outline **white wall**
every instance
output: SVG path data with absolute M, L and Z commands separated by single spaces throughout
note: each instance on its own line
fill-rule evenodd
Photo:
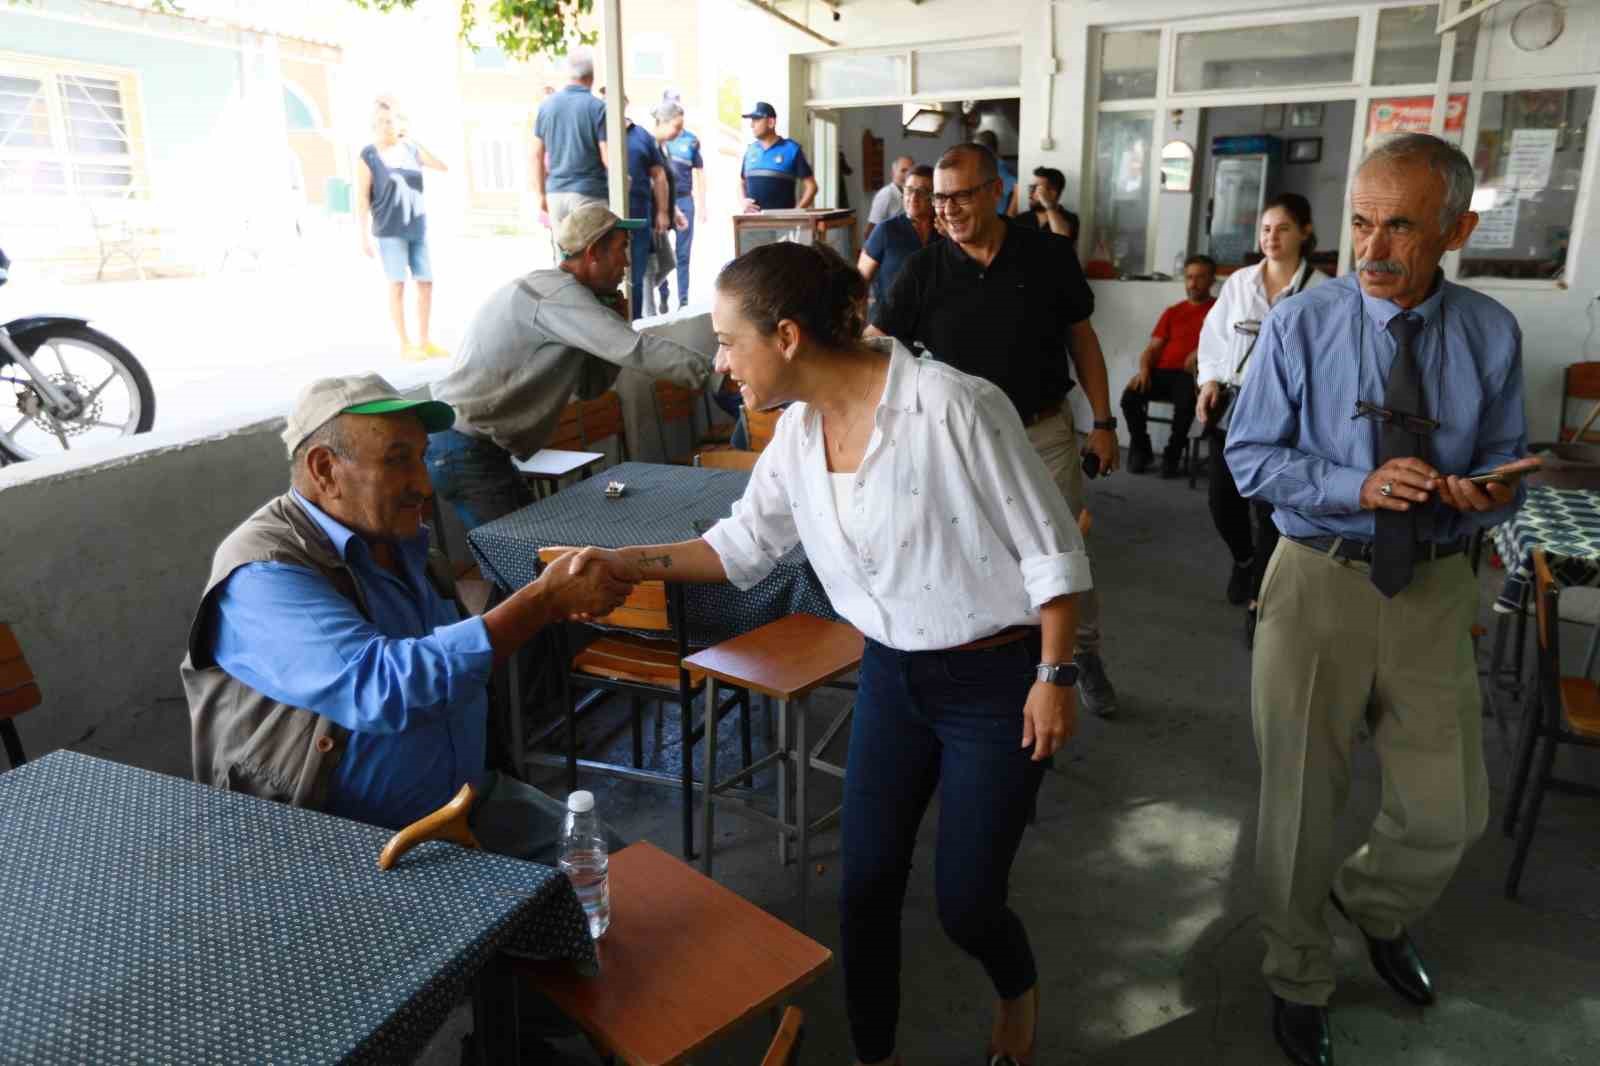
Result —
M 281 438 L 281 415 L 240 420 L 204 438 L 175 434 L 148 434 L 108 449 L 90 462 L 52 458 L 0 469 L 0 619 L 11 623 L 44 692 L 44 705 L 16 721 L 29 755 L 65 747 L 168 773 L 189 774 L 189 717 L 178 673 L 191 620 L 217 544 L 238 523 L 288 485 L 288 467 Z M 650 382 L 628 374 L 617 385 L 626 405 L 632 455 L 649 461 L 661 458 L 662 442 L 650 415 Z M 709 351 L 709 316 L 697 313 L 659 322 L 650 329 Z M 667 448 L 687 449 L 687 426 L 668 427 Z M 462 542 L 456 530 L 451 552 L 459 554 Z

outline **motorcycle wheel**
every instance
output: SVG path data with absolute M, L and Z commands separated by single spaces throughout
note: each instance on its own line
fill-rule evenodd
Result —
M 82 402 L 82 411 L 73 419 L 59 420 L 49 413 L 19 365 L 4 366 L 5 376 L 16 381 L 0 381 L 0 455 L 9 461 L 19 461 L 78 450 L 152 429 L 155 415 L 155 397 L 147 373 L 132 353 L 108 335 L 84 325 L 61 324 L 13 337 L 13 341 L 56 386 Z

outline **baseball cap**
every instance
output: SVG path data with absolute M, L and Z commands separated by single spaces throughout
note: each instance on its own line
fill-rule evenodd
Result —
M 556 243 L 565 259 L 580 255 L 596 241 L 614 229 L 637 230 L 646 227 L 646 221 L 642 219 L 621 219 L 601 203 L 586 203 L 570 213 L 560 223 L 556 235 Z
M 290 456 L 310 436 L 335 416 L 346 413 L 373 415 L 409 412 L 419 417 L 428 433 L 440 432 L 453 426 L 456 412 L 449 404 L 435 400 L 411 400 L 403 397 L 377 373 L 319 379 L 303 388 L 288 418 L 282 436 Z
M 744 113 L 741 117 L 748 119 L 757 117 L 777 119 L 777 113 L 774 107 L 770 103 L 763 101 L 758 101 L 749 112 Z

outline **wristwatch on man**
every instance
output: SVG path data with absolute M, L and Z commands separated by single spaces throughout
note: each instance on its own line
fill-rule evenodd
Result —
M 1117 418 L 1114 417 L 1103 420 L 1096 420 L 1092 423 L 1093 429 L 1115 431 L 1118 427 L 1118 423 Z
M 1079 676 L 1079 668 L 1075 662 L 1064 662 L 1060 663 L 1040 663 L 1036 668 L 1036 680 L 1062 687 L 1071 687 L 1076 684 Z

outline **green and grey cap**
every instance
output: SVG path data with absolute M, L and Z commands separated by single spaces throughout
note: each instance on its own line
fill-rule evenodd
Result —
M 449 404 L 435 400 L 412 400 L 401 396 L 395 388 L 376 373 L 319 379 L 303 389 L 288 417 L 282 437 L 291 458 L 300 444 L 330 420 L 340 414 L 376 415 L 408 412 L 417 416 L 429 433 L 438 432 L 451 428 L 455 420 L 455 411 Z

